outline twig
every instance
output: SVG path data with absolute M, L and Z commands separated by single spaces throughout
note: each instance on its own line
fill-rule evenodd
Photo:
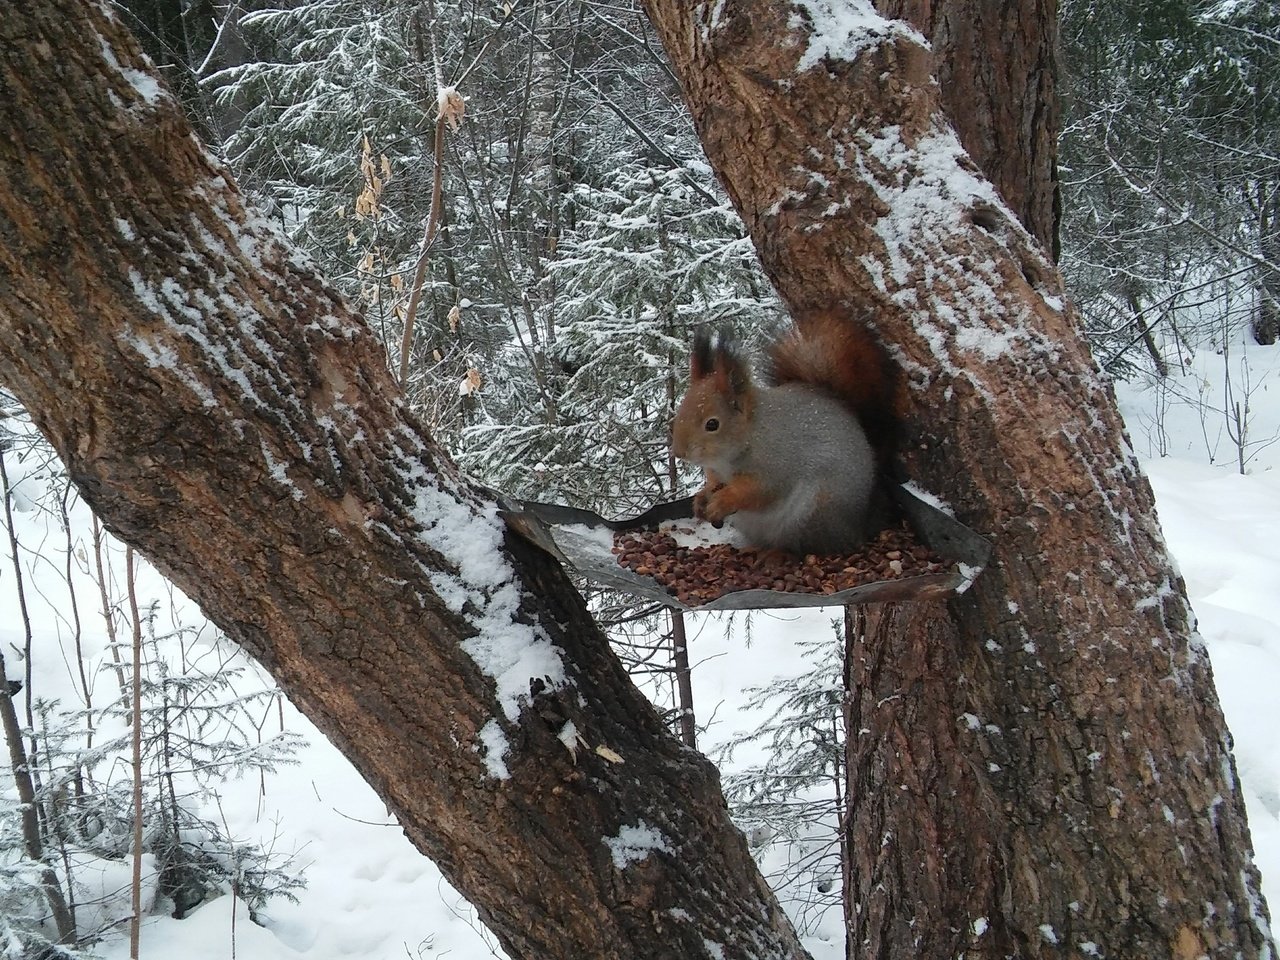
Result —
M 130 960 L 138 960 L 140 945 L 143 824 L 141 683 L 140 685 L 142 637 L 134 574 L 134 553 L 132 547 L 126 547 L 126 575 L 128 600 L 132 622 L 132 726 L 133 813 L 132 916 L 130 922 Z
M 439 222 L 442 199 L 442 185 L 445 115 L 442 108 L 436 122 L 434 151 L 435 161 L 431 205 L 420 255 L 417 263 L 406 315 L 400 355 L 399 381 L 403 390 L 407 380 L 415 319 L 425 278 L 429 252 L 435 238 Z

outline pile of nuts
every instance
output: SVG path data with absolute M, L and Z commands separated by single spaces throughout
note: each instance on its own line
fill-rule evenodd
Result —
M 739 548 L 726 543 L 691 546 L 682 546 L 670 532 L 655 530 L 631 530 L 615 534 L 613 551 L 619 563 L 639 575 L 651 577 L 686 606 L 702 605 L 732 592 L 754 589 L 827 595 L 872 582 L 945 572 L 949 564 L 919 541 L 905 528 L 885 529 L 860 552 L 844 556 L 797 556 L 774 550 Z

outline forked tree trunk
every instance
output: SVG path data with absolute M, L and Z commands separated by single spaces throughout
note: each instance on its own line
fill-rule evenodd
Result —
M 905 463 L 909 474 L 995 542 L 993 562 L 968 593 L 950 604 L 887 608 L 857 651 L 851 811 L 855 905 L 849 956 L 898 960 L 904 957 L 1264 957 L 1274 955 L 1228 738 L 1206 659 L 1156 520 L 1152 495 L 1128 447 L 1112 397 L 1083 343 L 1054 268 L 960 149 L 944 117 L 929 52 L 903 24 L 879 19 L 868 3 L 645 0 L 676 69 L 708 155 L 747 224 L 767 270 L 802 325 L 810 310 L 841 306 L 877 331 L 904 370 Z
M 933 50 L 942 104 L 970 158 L 975 161 L 1025 227 L 1057 261 L 1059 253 L 1059 194 L 1057 176 L 1058 99 L 1056 90 L 1057 0 L 1022 0 L 995 4 L 984 0 L 879 0 L 875 6 L 887 17 L 906 19 L 928 39 Z
M 169 103 L 142 80 L 119 28 L 72 0 L 46 1 L 0 17 L 0 116 L 11 135 L 0 147 L 0 375 L 33 410 L 88 499 L 255 654 L 351 758 L 517 957 L 796 957 L 800 951 L 726 817 L 710 766 L 674 743 L 620 671 L 558 567 L 502 529 L 401 408 L 371 336 L 247 213 L 232 188 L 194 145 Z M 797 11 L 761 2 L 649 0 L 710 155 L 749 225 L 771 275 L 798 312 L 836 302 L 864 312 L 908 372 L 904 401 L 912 474 L 997 542 L 994 566 L 951 608 L 893 608 L 862 649 L 856 763 L 853 951 L 862 957 L 1259 956 L 1271 949 L 1228 744 L 1203 650 L 1192 645 L 1186 603 L 1155 523 L 1150 492 L 1126 450 L 1113 405 L 1076 333 L 1053 270 L 942 131 L 929 57 L 908 34 L 864 10 L 855 35 L 825 49 L 810 42 L 813 22 L 853 22 L 814 2 Z M 116 53 L 83 30 L 90 17 Z
M 393 810 L 410 838 L 474 904 L 512 958 L 797 958 L 805 955 L 727 813 L 713 765 L 675 740 L 629 680 L 558 563 L 505 528 L 489 498 L 463 481 L 405 408 L 375 338 L 266 223 L 247 212 L 226 173 L 198 144 L 171 97 L 152 82 L 129 34 L 103 4 L 43 0 L 7 7 L 0 21 L 0 379 L 18 395 L 59 452 L 83 496 L 120 538 L 142 550 L 273 674 L 292 699 L 351 760 Z

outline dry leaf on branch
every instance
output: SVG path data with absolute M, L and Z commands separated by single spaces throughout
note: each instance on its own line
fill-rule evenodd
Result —
M 438 93 L 438 116 L 447 122 L 451 130 L 457 131 L 465 112 L 465 101 L 455 87 L 441 87 Z
M 482 384 L 482 377 L 478 370 L 471 367 L 459 385 L 459 394 L 462 396 L 469 396 L 479 390 Z

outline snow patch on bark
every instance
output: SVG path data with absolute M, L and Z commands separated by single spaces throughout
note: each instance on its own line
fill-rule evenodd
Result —
M 424 452 L 423 440 L 405 426 L 399 438 L 408 448 L 402 471 L 405 488 L 413 498 L 409 511 L 417 523 L 416 539 L 445 560 L 451 570 L 438 570 L 424 563 L 423 570 L 443 603 L 473 626 L 476 634 L 462 643 L 462 649 L 495 684 L 498 702 L 507 720 L 516 722 L 523 702 L 531 696 L 531 685 L 540 681 L 550 688 L 563 687 L 568 681 L 562 654 L 540 627 L 523 621 L 520 611 L 521 589 L 503 551 L 505 528 L 494 502 L 472 503 L 464 492 L 446 488 L 446 478 L 437 471 L 428 471 L 419 456 Z
M 887 19 L 879 14 L 870 0 L 797 0 L 794 5 L 796 10 L 789 25 L 792 29 L 803 29 L 807 21 L 810 31 L 808 45 L 797 64 L 796 73 L 802 73 L 826 61 L 854 61 L 864 52 L 889 40 L 901 37 L 921 46 L 928 46 L 925 38 L 903 21 Z
M 1052 365 L 1059 347 L 1036 333 L 1029 306 L 1015 306 L 999 292 L 1009 286 L 993 255 L 983 254 L 981 244 L 973 244 L 959 261 L 938 262 L 938 251 L 952 248 L 958 222 L 980 221 L 993 243 L 1006 247 L 1014 237 L 1020 239 L 1014 258 L 1036 248 L 995 190 L 972 166 L 952 128 L 941 124 L 917 136 L 893 124 L 877 131 L 846 131 L 848 142 L 837 139 L 832 148 L 837 165 L 856 170 L 860 179 L 874 190 L 883 210 L 872 227 L 884 250 L 862 256 L 860 264 L 879 291 L 915 317 L 915 328 L 937 360 L 937 369 L 925 373 L 925 386 L 940 369 L 946 377 L 965 379 L 987 398 L 991 393 L 967 360 L 975 356 L 985 365 L 1013 357 L 1035 357 L 1034 363 Z M 1036 290 L 1048 304 L 1055 290 Z
M 134 294 L 142 305 L 155 317 L 162 320 L 175 333 L 191 341 L 227 381 L 235 385 L 246 399 L 265 409 L 269 407 L 258 394 L 245 371 L 255 366 L 239 349 L 237 343 L 233 354 L 223 342 L 215 342 L 206 332 L 205 316 L 217 311 L 219 306 L 201 291 L 188 292 L 171 277 L 163 278 L 158 285 L 146 279 L 135 268 L 130 268 L 129 277 Z M 193 370 L 179 363 L 173 349 L 135 333 L 130 343 L 151 361 L 155 358 L 163 362 L 151 365 L 165 365 L 208 406 L 214 395 Z M 230 298 L 223 294 L 223 305 L 230 305 Z M 198 304 L 191 303 L 194 296 Z M 151 355 L 146 354 L 149 345 Z
M 146 362 L 153 369 L 164 369 L 169 371 L 181 381 L 198 397 L 205 408 L 215 408 L 218 404 L 217 399 L 205 384 L 195 377 L 179 360 L 175 351 L 167 344 L 154 342 L 131 331 L 126 341 Z
M 1247 891 L 1248 899 L 1249 915 L 1255 926 L 1264 939 L 1264 944 L 1268 945 L 1264 953 L 1259 954 L 1267 960 L 1271 960 L 1274 956 L 1269 946 L 1273 941 L 1273 934 L 1259 884 L 1259 878 L 1257 874 L 1250 871 L 1242 870 L 1240 874 L 1240 882 L 1243 889 Z
M 725 4 L 725 0 L 711 0 L 711 2 L 699 3 L 695 9 L 695 20 L 700 24 L 700 36 L 704 43 L 709 41 L 711 33 L 719 27 L 722 21 L 722 17 Z
M 99 33 L 97 36 L 104 61 L 110 69 L 126 81 L 148 107 L 155 107 L 164 102 L 172 104 L 172 99 L 167 92 L 151 74 L 120 64 L 111 43 Z M 98 4 L 98 11 L 113 21 L 119 22 L 109 4 Z M 144 61 L 147 66 L 151 65 L 144 55 Z M 129 109 L 135 109 L 136 105 L 129 105 Z
M 275 344 L 281 333 L 255 307 L 240 267 L 247 262 L 251 274 L 288 279 L 285 263 L 313 276 L 310 266 L 275 226 L 240 207 L 233 189 L 219 172 L 193 191 L 216 211 L 222 224 L 212 230 L 193 216 L 188 235 L 194 239 L 180 255 L 196 272 L 212 270 L 213 297 L 201 289 L 186 290 L 170 276 L 156 281 L 133 269 L 129 277 L 137 302 L 166 329 L 152 335 L 132 330 L 127 341 L 153 367 L 166 367 L 207 406 L 217 406 L 220 383 L 260 410 L 289 410 L 279 423 L 285 432 L 290 418 L 316 423 L 327 443 L 316 446 L 290 434 L 308 463 L 325 457 L 338 476 L 348 469 L 337 442 L 355 443 L 360 434 L 360 416 L 331 377 L 332 394 L 322 400 L 301 398 L 281 374 Z M 439 470 L 422 436 L 408 423 L 401 423 L 391 436 L 394 455 L 382 458 L 397 477 L 404 500 L 397 510 L 406 523 L 390 524 L 370 518 L 366 521 L 419 557 L 421 569 L 442 603 L 473 628 L 460 647 L 495 685 L 497 703 L 505 719 L 513 724 L 536 689 L 558 688 L 568 684 L 563 656 L 543 630 L 521 613 L 522 589 L 504 553 L 505 526 L 494 503 L 482 501 L 446 470 Z M 480 736 L 489 773 L 502 779 L 509 775 L 504 759 L 509 750 L 499 722 L 489 722 Z M 262 445 L 264 475 L 291 489 L 298 500 L 305 494 L 290 481 L 287 462 Z M 353 320 L 329 316 L 305 319 L 335 338 L 351 339 L 365 329 Z M 171 343 L 183 339 L 195 346 L 196 363 L 184 363 Z
M 508 739 L 497 721 L 491 718 L 481 730 L 478 736 L 483 752 L 482 759 L 490 776 L 498 780 L 510 780 L 510 772 L 505 761 L 510 747 Z
M 660 831 L 641 820 L 634 826 L 624 825 L 617 836 L 604 838 L 604 843 L 610 850 L 614 866 L 620 870 L 648 858 L 655 850 L 670 854 L 672 850 L 668 840 Z

